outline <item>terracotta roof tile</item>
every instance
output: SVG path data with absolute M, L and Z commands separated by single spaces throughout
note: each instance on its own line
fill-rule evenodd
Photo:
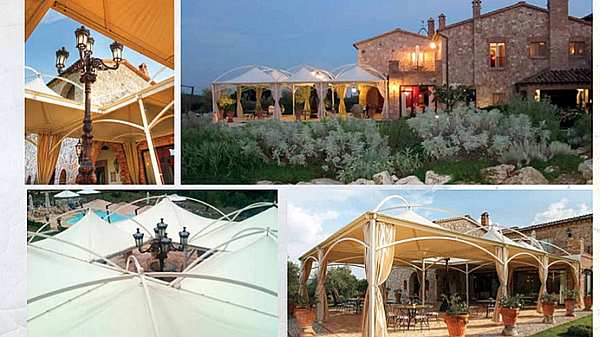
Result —
M 569 70 L 545 70 L 521 81 L 517 84 L 591 84 L 592 80 L 592 69 L 571 69 Z

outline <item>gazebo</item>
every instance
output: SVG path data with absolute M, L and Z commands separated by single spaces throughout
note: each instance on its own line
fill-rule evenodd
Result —
M 389 108 L 388 97 L 388 83 L 386 75 L 367 65 L 349 64 L 335 69 L 332 72 L 334 77 L 330 84 L 335 88 L 337 94 L 341 98 L 338 113 L 342 115 L 346 115 L 346 107 L 343 99 L 346 95 L 346 91 L 348 87 L 357 88 L 357 86 L 364 87 L 375 87 L 383 99 L 382 114 L 384 119 L 389 118 L 388 113 Z M 366 102 L 366 97 L 367 91 L 360 93 Z
M 304 111 L 310 111 L 310 103 L 311 88 L 314 87 L 316 91 L 319 103 L 318 102 L 317 115 L 319 119 L 325 117 L 325 104 L 324 102 L 329 84 L 333 79 L 333 75 L 325 70 L 308 65 L 303 64 L 291 68 L 287 71 L 291 74 L 285 83 L 290 86 L 293 94 L 292 99 L 293 114 L 295 115 L 295 96 L 296 88 L 301 88 L 302 92 L 302 96 L 304 103 Z M 333 101 L 333 90 L 332 92 L 332 103 Z
M 387 327 L 383 296 L 380 288 L 386 281 L 394 266 L 405 266 L 414 268 L 424 275 L 426 270 L 443 261 L 451 261 L 456 265 L 465 265 L 467 274 L 472 270 L 484 265 L 490 265 L 495 267 L 500 285 L 497 292 L 493 320 L 499 322 L 499 299 L 508 294 L 508 280 L 511 269 L 520 266 L 528 266 L 538 269 L 541 285 L 538 295 L 538 310 L 541 310 L 541 297 L 546 290 L 546 283 L 549 268 L 556 264 L 566 264 L 572 268 L 575 284 L 580 286 L 580 266 L 578 261 L 570 257 L 553 255 L 527 242 L 519 242 L 508 239 L 495 227 L 491 227 L 483 237 L 448 230 L 416 213 L 413 207 L 401 196 L 391 196 L 386 198 L 372 211 L 365 213 L 304 254 L 300 259 L 301 263 L 300 283 L 302 296 L 308 296 L 306 285 L 313 263 L 318 264 L 317 281 L 317 321 L 325 321 L 328 317 L 328 307 L 325 286 L 328 264 L 345 264 L 360 265 L 365 267 L 368 284 L 364 307 L 363 336 L 374 337 L 387 336 Z M 401 210 L 399 215 L 391 216 L 385 213 L 394 210 Z M 425 287 L 421 287 L 421 300 L 425 300 Z M 580 295 L 577 301 L 580 306 L 583 301 Z M 400 204 L 389 204 L 398 200 Z
M 120 143 L 123 147 L 128 169 L 133 183 L 139 183 L 142 170 L 137 147 L 140 142 L 146 142 L 149 152 L 152 177 L 157 184 L 163 184 L 153 140 L 160 137 L 174 134 L 174 78 L 170 77 L 157 83 L 152 84 L 138 92 L 129 95 L 103 106 L 92 106 L 92 123 L 94 127 L 94 140 Z M 25 134 L 34 133 L 38 135 L 37 150 L 38 182 L 47 183 L 54 171 L 63 139 L 79 136 L 85 108 L 82 103 L 62 97 L 35 79 L 31 85 L 27 85 L 25 89 Z

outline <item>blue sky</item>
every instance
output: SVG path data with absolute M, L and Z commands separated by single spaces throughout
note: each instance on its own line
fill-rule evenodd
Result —
M 297 258 L 366 211 L 372 210 L 387 196 L 396 194 L 405 197 L 412 205 L 423 205 L 445 211 L 415 210 L 421 215 L 431 220 L 466 215 L 478 220 L 483 212 L 489 212 L 491 222 L 503 227 L 525 226 L 592 213 L 592 191 L 588 190 L 469 190 L 429 189 L 394 190 L 344 189 L 327 190 L 325 194 L 323 189 L 312 190 L 302 189 L 296 191 L 284 190 L 282 199 L 287 201 L 288 258 L 297 263 Z
M 449 1 L 431 0 L 371 0 L 367 1 L 351 0 L 309 0 L 305 1 L 283 0 L 253 0 L 207 1 L 182 0 L 182 48 L 182 84 L 204 87 L 225 71 L 235 67 L 250 64 L 260 64 L 287 69 L 298 64 L 304 63 L 328 69 L 355 62 L 354 42 L 377 35 L 396 28 L 417 31 L 421 28 L 423 20 L 445 13 L 448 24 L 471 17 L 471 0 L 453 0 Z M 581 17 L 592 12 L 592 0 L 570 0 L 570 15 Z M 489 11 L 514 4 L 518 0 L 483 0 L 483 12 Z M 527 0 L 532 4 L 545 8 L 548 0 Z
M 25 44 L 25 65 L 33 68 L 42 73 L 56 76 L 57 72 L 55 66 L 55 51 L 64 45 L 71 55 L 67 61 L 67 66 L 75 62 L 78 57 L 78 53 L 75 47 L 75 37 L 74 32 L 81 24 L 53 10 L 49 10 L 40 23 L 31 35 Z M 132 64 L 136 66 L 142 63 L 146 63 L 152 76 L 162 69 L 162 65 L 130 49 L 125 46 L 124 53 L 124 57 Z M 91 33 L 95 40 L 94 49 L 94 56 L 111 60 L 112 56 L 109 45 L 114 41 L 93 30 Z M 157 81 L 165 78 L 173 73 L 168 67 L 156 77 Z M 32 71 L 26 70 L 25 75 L 27 81 L 31 80 L 33 75 Z M 45 77 L 46 82 L 50 79 Z

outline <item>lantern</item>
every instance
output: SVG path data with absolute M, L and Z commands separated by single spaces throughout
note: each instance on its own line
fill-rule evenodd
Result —
M 122 61 L 123 59 L 123 45 L 115 41 L 110 46 L 111 51 L 112 53 L 113 61 L 116 63 L 118 63 Z
M 88 40 L 90 37 L 90 31 L 83 26 L 79 27 L 76 31 L 75 29 L 76 43 L 76 47 L 80 50 L 84 50 L 87 48 L 88 44 Z
M 64 48 L 66 47 L 62 47 L 62 48 L 56 51 L 56 68 L 60 74 L 65 67 L 66 60 L 67 60 L 69 56 L 69 52 Z
M 137 248 L 140 250 L 143 244 L 143 240 L 144 234 L 140 232 L 140 230 L 138 227 L 136 233 L 133 234 L 133 237 Z

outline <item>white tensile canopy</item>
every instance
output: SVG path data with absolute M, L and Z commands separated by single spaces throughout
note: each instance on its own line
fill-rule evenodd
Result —
M 79 194 L 68 190 L 65 190 L 58 193 L 53 196 L 55 198 L 61 199 L 76 198 L 81 196 Z
M 77 192 L 80 195 L 88 195 L 99 194 L 102 192 L 92 189 L 84 189 Z
M 31 243 L 32 245 L 46 250 L 60 253 L 86 261 L 97 260 L 108 255 L 123 251 L 135 245 L 131 235 L 133 233 L 128 233 L 121 230 L 113 223 L 109 223 L 98 216 L 95 212 L 88 210 L 82 218 L 66 230 L 54 236 L 54 240 L 43 240 Z
M 538 305 L 542 305 L 540 299 L 546 290 L 545 286 L 549 267 L 559 263 L 566 264 L 572 268 L 576 285 L 581 282 L 579 262 L 567 256 L 556 256 L 537 248 L 531 249 L 505 237 L 501 232 L 493 228 L 483 237 L 448 230 L 436 225 L 412 211 L 406 200 L 399 196 L 392 196 L 385 199 L 371 212 L 367 212 L 333 234 L 301 257 L 301 293 L 307 297 L 306 285 L 313 262 L 318 263 L 317 286 L 318 303 L 317 310 L 317 320 L 323 321 L 328 319 L 328 309 L 325 288 L 328 264 L 336 263 L 364 265 L 369 285 L 364 307 L 367 313 L 363 326 L 363 337 L 387 336 L 385 312 L 382 294 L 379 288 L 387 279 L 394 266 L 407 266 L 415 268 L 424 274 L 430 261 L 450 259 L 474 265 L 491 265 L 495 266 L 500 284 L 496 298 L 496 306 L 493 318 L 498 323 L 500 319 L 499 310 L 500 298 L 508 294 L 508 280 L 510 268 L 525 266 L 537 268 L 540 276 L 541 286 L 538 296 Z M 387 210 L 407 208 L 398 216 L 391 216 L 381 213 Z M 400 206 L 382 208 L 392 200 L 401 200 L 404 204 Z M 425 301 L 425 287 L 421 287 L 421 300 Z M 578 303 L 583 303 L 580 295 Z
M 144 55 L 174 70 L 174 2 L 170 0 L 157 0 L 150 2 L 143 0 L 113 0 L 109 1 L 97 0 L 25 0 L 25 40 L 30 36 L 50 8 L 108 37 L 118 41 Z
M 173 120 L 174 116 L 174 77 L 170 77 L 160 82 L 155 83 L 139 91 L 104 106 L 91 106 L 94 140 L 117 142 L 123 144 L 125 155 L 133 183 L 139 183 L 140 164 L 137 153 L 137 143 L 145 140 L 148 145 L 152 168 L 152 173 L 157 184 L 163 184 L 153 144 L 153 139 L 173 134 L 174 130 Z M 70 137 L 79 137 L 85 108 L 83 104 L 49 93 L 38 85 L 31 84 L 25 91 L 25 133 L 38 133 L 37 150 L 37 159 L 39 183 L 47 183 L 54 171 L 63 139 Z
M 346 107 L 343 99 L 346 95 L 346 91 L 349 86 L 364 85 L 376 87 L 384 100 L 383 110 L 384 118 L 388 113 L 388 99 L 387 76 L 367 65 L 350 64 L 338 68 L 331 72 L 313 66 L 301 64 L 285 71 L 263 66 L 250 65 L 233 69 L 218 77 L 213 83 L 213 112 L 217 121 L 219 117 L 217 113 L 219 109 L 218 102 L 221 92 L 225 88 L 235 88 L 237 92 L 237 112 L 238 117 L 244 113 L 241 104 L 241 94 L 245 87 L 256 88 L 259 98 L 264 88 L 270 89 L 275 102 L 274 107 L 276 111 L 274 118 L 281 118 L 279 102 L 282 88 L 288 87 L 295 93 L 297 86 L 302 90 L 302 96 L 305 103 L 304 110 L 310 110 L 310 88 L 314 86 L 317 91 L 317 95 L 319 99 L 318 114 L 319 118 L 325 117 L 325 106 L 324 101 L 328 88 L 332 89 L 332 102 L 336 93 L 341 98 L 337 113 L 346 116 Z M 292 94 L 292 105 L 295 115 L 295 95 Z M 261 108 L 259 100 L 257 100 L 257 111 Z
M 57 241 L 58 235 L 28 245 L 28 336 L 71 337 L 79 336 L 102 337 L 106 336 L 175 337 L 201 336 L 220 337 L 236 336 L 247 337 L 271 337 L 277 335 L 278 321 L 278 269 L 274 267 L 277 261 L 277 231 L 262 229 L 233 235 L 230 239 L 243 241 L 244 245 L 216 252 L 188 271 L 177 273 L 165 273 L 147 272 L 141 269 L 135 257 L 128 257 L 128 271 L 108 260 L 103 262 L 89 261 L 72 256 L 73 251 L 56 246 L 57 251 L 43 248 L 39 244 L 45 241 Z M 60 234 L 66 241 L 72 237 L 69 232 L 80 232 L 76 224 Z M 159 203 L 144 213 L 157 209 L 164 213 L 169 205 Z M 269 212 L 271 219 L 264 218 L 269 224 L 277 223 L 277 212 Z M 174 277 L 175 281 L 169 283 L 153 277 Z M 78 224 L 91 224 L 82 219 Z M 214 242 L 212 247 L 222 244 Z M 186 216 L 185 220 L 193 220 Z
M 145 239 L 151 239 L 154 235 L 153 229 L 158 222 L 162 219 L 168 225 L 167 231 L 175 243 L 179 241 L 179 233 L 185 227 L 188 232 L 193 235 L 204 230 L 209 224 L 223 222 L 222 221 L 206 218 L 191 212 L 178 205 L 167 197 L 160 200 L 157 204 L 145 211 L 129 219 L 114 224 L 122 231 L 129 234 L 129 238 L 139 228 L 145 235 Z

